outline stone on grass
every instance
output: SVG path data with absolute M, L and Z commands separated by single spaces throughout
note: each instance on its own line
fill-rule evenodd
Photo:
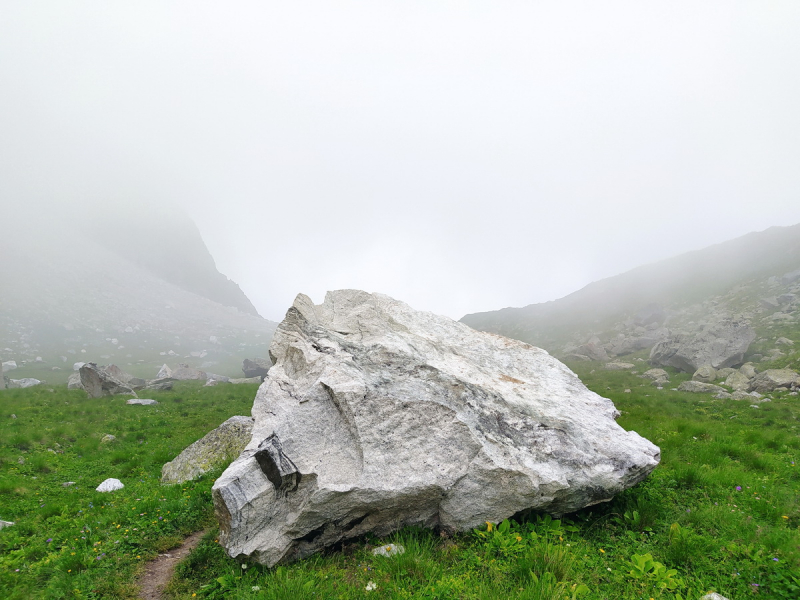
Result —
M 18 368 L 16 361 L 12 360 L 8 360 L 10 361 L 3 361 L 0 370 L 4 372 L 8 372 L 12 370 L 14 370 Z
M 679 385 L 678 390 L 679 391 L 698 393 L 711 393 L 728 392 L 720 386 L 712 384 L 695 381 L 685 381 Z
M 181 381 L 186 380 L 207 380 L 208 378 L 206 372 L 189 366 L 185 364 L 179 364 L 177 368 L 172 371 L 171 377 L 172 379 Z
M 14 522 L 2 520 L 0 520 L 0 529 L 2 529 L 6 527 L 9 527 L 14 525 Z
M 628 370 L 632 369 L 636 366 L 632 363 L 616 362 L 609 362 L 604 365 L 604 368 L 608 370 Z
M 67 384 L 67 388 L 71 390 L 76 389 L 84 390 L 79 373 L 73 373 L 69 375 Z
M 83 365 L 79 370 L 81 383 L 90 398 L 97 398 L 120 394 L 124 394 L 136 396 L 134 390 L 126 383 L 118 379 L 111 373 L 106 370 L 106 368 L 90 362 Z
M 105 434 L 101 439 L 101 443 L 111 443 L 115 442 L 117 438 L 114 435 L 110 434 Z
M 233 378 L 229 380 L 230 383 L 235 384 L 258 384 L 262 383 L 262 377 L 251 377 L 249 378 Z
M 172 390 L 174 384 L 174 380 L 169 377 L 165 378 L 151 380 L 148 380 L 145 385 L 144 390 L 155 391 L 167 391 Z
M 163 364 L 156 376 L 156 379 L 170 378 L 172 374 L 172 371 L 167 364 Z
M 790 369 L 770 369 L 758 374 L 750 381 L 749 390 L 764 393 L 772 391 L 781 388 L 790 388 L 794 385 L 800 384 L 800 377 L 797 372 Z
M 390 543 L 390 544 L 383 545 L 373 549 L 372 552 L 373 555 L 378 556 L 390 557 L 396 555 L 405 553 L 405 549 L 403 545 Z
M 701 366 L 709 365 L 715 369 L 737 366 L 742 363 L 745 353 L 756 336 L 755 331 L 743 321 L 726 319 L 706 325 L 699 333 L 676 333 L 652 347 L 649 362 L 654 366 L 671 366 L 683 371 L 693 373 Z
M 753 378 L 757 375 L 758 371 L 757 371 L 752 363 L 748 362 L 743 365 L 739 368 L 739 372 L 743 375 L 749 379 Z
M 161 484 L 175 484 L 184 482 L 195 478 L 238 457 L 251 438 L 254 421 L 252 417 L 240 416 L 233 416 L 199 440 L 187 447 L 172 461 L 162 466 Z
M 732 395 L 726 391 L 722 391 L 717 393 L 713 395 L 713 398 L 718 399 L 732 399 Z
M 642 374 L 642 378 L 650 379 L 654 381 L 659 380 L 668 380 L 669 374 L 663 369 L 658 368 L 654 368 L 646 371 Z
M 793 341 L 789 339 L 784 337 L 780 337 L 775 341 L 776 345 L 780 345 L 793 346 L 794 342 Z
M 692 378 L 693 381 L 697 381 L 705 383 L 713 383 L 717 378 L 717 372 L 714 368 L 709 365 L 703 365 L 696 370 L 693 375 Z
M 749 387 L 750 381 L 748 378 L 739 371 L 735 371 L 726 378 L 724 384 L 731 388 L 735 391 L 745 391 Z
M 96 489 L 96 491 L 101 492 L 110 492 L 125 488 L 124 485 L 120 480 L 113 478 L 108 478 L 101 483 Z
M 62 487 L 70 487 L 74 485 L 75 485 L 76 482 L 70 481 L 66 481 L 68 482 L 61 483 Z
M 271 361 L 261 358 L 255 358 L 253 359 L 244 359 L 242 366 L 242 370 L 246 378 L 251 378 L 258 377 L 262 382 L 272 365 Z
M 474 330 L 451 319 L 419 311 L 383 295 L 345 290 L 328 293 L 324 303 L 316 307 L 307 296 L 299 295 L 274 336 L 269 352 L 275 362 L 255 397 L 253 435 L 245 450 L 213 485 L 213 497 L 220 528 L 220 540 L 231 557 L 247 557 L 269 566 L 298 559 L 333 544 L 371 532 L 379 537 L 407 525 L 440 528 L 445 531 L 467 531 L 488 521 L 499 522 L 529 508 L 561 515 L 606 500 L 646 478 L 659 462 L 660 449 L 634 432 L 626 432 L 614 420 L 620 415 L 611 401 L 587 389 L 573 372 L 545 351 L 516 340 Z
M 136 398 L 127 400 L 126 404 L 131 405 L 156 405 L 160 403 L 153 399 L 147 399 Z
M 703 596 L 700 600 L 727 600 L 729 599 L 717 593 L 712 592 Z
M 9 389 L 34 387 L 43 383 L 42 381 L 34 378 L 24 378 L 20 379 L 10 379 L 8 386 Z

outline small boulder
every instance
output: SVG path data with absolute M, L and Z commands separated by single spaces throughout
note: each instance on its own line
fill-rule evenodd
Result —
M 716 393 L 724 392 L 728 391 L 719 386 L 707 383 L 696 381 L 685 381 L 679 385 L 678 390 L 679 391 L 698 393 Z
M 108 478 L 101 483 L 96 489 L 96 491 L 101 492 L 110 492 L 122 489 L 124 488 L 124 484 L 120 480 L 113 478 Z
M 743 365 L 739 368 L 739 372 L 743 375 L 749 379 L 753 378 L 757 375 L 758 371 L 757 371 L 752 363 L 748 362 Z
M 182 381 L 187 380 L 207 380 L 208 378 L 207 373 L 201 370 L 189 366 L 185 364 L 179 364 L 177 368 L 172 371 L 171 379 Z
M 642 377 L 653 381 L 662 380 L 669 380 L 669 374 L 663 369 L 658 368 L 654 368 L 646 371 L 642 374 Z
M 703 596 L 700 600 L 727 600 L 729 599 L 717 593 L 713 592 Z
M 229 383 L 236 384 L 258 384 L 262 383 L 261 377 L 255 376 L 257 377 L 243 378 L 234 378 L 229 380 Z
M 717 378 L 717 373 L 715 369 L 709 365 L 703 365 L 695 371 L 692 377 L 692 381 L 697 381 L 705 383 L 713 383 Z
M 776 345 L 794 346 L 794 341 L 785 337 L 780 337 L 775 341 Z
M 6 361 L 2 362 L 2 368 L 0 369 L 4 372 L 8 372 L 12 370 L 14 370 L 18 368 L 17 363 L 13 360 L 8 360 L 10 361 Z
M 172 370 L 164 363 L 156 375 L 156 379 L 168 378 L 172 376 Z
M 230 418 L 199 440 L 195 442 L 182 451 L 173 461 L 166 463 L 162 468 L 161 484 L 178 484 L 195 478 L 236 458 L 243 450 L 251 438 L 254 421 L 252 417 L 236 416 Z
M 83 365 L 79 371 L 81 383 L 90 398 L 97 398 L 120 394 L 127 394 L 136 396 L 136 394 L 130 386 L 118 379 L 104 368 L 90 362 Z
M 136 398 L 127 400 L 126 404 L 131 405 L 155 405 L 159 404 L 157 400 L 151 399 L 144 399 Z
M 174 384 L 174 380 L 171 377 L 166 378 L 151 380 L 146 381 L 145 387 L 142 389 L 153 391 L 168 391 L 172 389 Z
M 101 443 L 111 443 L 115 442 L 117 438 L 114 435 L 110 434 L 106 434 L 100 439 Z
M 2 529 L 6 527 L 9 527 L 14 525 L 14 522 L 2 520 L 0 520 L 0 529 Z
M 724 385 L 731 388 L 735 391 L 746 391 L 750 383 L 749 379 L 739 371 L 733 371 L 725 380 Z
M 751 401 L 762 398 L 762 395 L 757 392 L 748 392 L 741 390 L 736 390 L 732 395 L 732 400 L 746 400 Z
M 605 364 L 604 368 L 607 370 L 629 370 L 635 368 L 635 365 L 631 363 L 617 362 L 610 362 Z
M 34 378 L 24 378 L 20 379 L 10 379 L 8 386 L 10 389 L 21 388 L 27 388 L 39 385 L 43 383 L 42 381 Z
M 745 353 L 756 336 L 755 331 L 743 320 L 723 319 L 706 325 L 698 332 L 673 334 L 653 347 L 650 354 L 650 364 L 654 366 L 671 366 L 683 371 L 693 373 L 701 366 L 708 365 L 716 369 L 739 365 L 743 361 Z
M 85 391 L 83 386 L 81 382 L 80 373 L 71 373 L 68 379 L 67 388 L 71 390 L 79 389 Z
M 769 392 L 780 388 L 790 388 L 794 385 L 800 384 L 800 380 L 798 377 L 798 373 L 790 369 L 770 369 L 756 375 L 750 383 L 749 390 L 764 393 Z
M 267 374 L 272 365 L 271 361 L 261 358 L 256 358 L 252 359 L 244 359 L 242 366 L 242 370 L 246 378 L 260 377 L 262 382 L 263 379 Z

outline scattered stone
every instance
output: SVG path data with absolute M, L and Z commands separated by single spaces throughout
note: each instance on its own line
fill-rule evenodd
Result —
M 25 460 L 24 457 L 20 456 L 19 458 L 18 456 L 17 462 L 18 464 L 23 465 L 25 464 Z
M 178 381 L 191 380 L 207 380 L 208 378 L 206 372 L 191 367 L 185 364 L 179 364 L 177 368 L 172 371 L 171 378 Z
M 792 346 L 794 345 L 794 341 L 784 337 L 780 337 L 775 341 L 776 345 L 781 345 Z
M 636 366 L 632 363 L 616 362 L 610 362 L 605 364 L 604 368 L 608 370 L 628 370 L 632 369 Z
M 796 295 L 792 293 L 786 293 L 781 295 L 777 297 L 778 302 L 782 305 L 789 304 L 793 303 L 796 299 Z
M 125 488 L 124 485 L 120 480 L 113 478 L 108 478 L 101 483 L 96 489 L 96 491 L 101 492 L 110 492 Z
M 731 374 L 735 372 L 739 372 L 736 369 L 732 368 L 726 368 L 718 370 L 716 372 L 717 379 L 725 379 Z
M 136 398 L 127 400 L 126 404 L 131 405 L 156 405 L 160 403 L 153 399 L 144 399 Z
M 392 544 L 394 543 L 380 546 L 372 550 L 372 554 L 375 556 L 379 556 L 390 557 L 399 554 L 404 554 L 405 550 L 404 546 L 399 544 Z
M 110 434 L 105 434 L 101 439 L 101 443 L 110 443 L 115 442 L 117 438 L 114 435 Z
M 498 522 L 528 508 L 560 515 L 605 500 L 644 479 L 660 461 L 660 449 L 634 432 L 626 432 L 614 421 L 619 414 L 611 401 L 588 390 L 570 370 L 545 351 L 516 340 L 477 331 L 449 319 L 413 309 L 386 296 L 351 290 L 329 292 L 323 305 L 315 306 L 307 296 L 299 295 L 273 338 L 269 353 L 276 361 L 258 392 L 253 408 L 255 424 L 249 445 L 213 485 L 213 499 L 220 526 L 220 540 L 231 557 L 247 557 L 269 566 L 298 559 L 330 545 L 371 532 L 379 536 L 408 525 L 438 527 L 445 531 L 467 531 L 488 521 Z
M 739 372 L 743 375 L 749 379 L 754 378 L 758 372 L 755 368 L 752 363 L 748 362 L 743 365 L 739 368 Z
M 724 385 L 731 388 L 735 391 L 745 391 L 749 387 L 750 381 L 748 378 L 739 371 L 733 371 L 725 380 Z
M 625 389 L 624 388 L 623 393 L 631 393 L 631 390 L 629 389 Z
M 70 481 L 60 484 L 63 486 L 61 487 L 70 487 L 74 485 L 75 485 L 76 482 Z
M 790 369 L 770 369 L 756 375 L 750 383 L 749 390 L 764 393 L 769 392 L 780 388 L 790 388 L 794 385 L 800 384 L 800 379 L 797 372 Z
M 156 375 L 156 379 L 160 379 L 169 378 L 172 376 L 172 370 L 164 363 Z
M 222 382 L 218 380 L 213 379 L 209 379 L 204 385 L 204 387 L 212 387 L 224 382 Z
M 800 278 L 800 269 L 784 274 L 781 278 L 781 281 L 784 285 L 792 283 Z
M 242 366 L 242 370 L 246 378 L 259 377 L 262 382 L 272 365 L 271 361 L 261 358 L 255 358 L 253 359 L 244 359 Z
M 146 381 L 145 387 L 142 389 L 152 391 L 168 391 L 172 389 L 174 384 L 174 380 L 170 377 L 166 378 L 151 380 Z
M 12 360 L 2 362 L 2 369 L 0 369 L 4 372 L 8 372 L 12 370 L 14 370 L 18 368 L 16 361 Z
M 678 390 L 679 391 L 698 393 L 715 393 L 726 392 L 727 390 L 717 385 L 695 381 L 685 381 L 679 385 Z
M 777 309 L 780 305 L 776 297 L 768 297 L 760 299 L 759 303 L 763 307 L 767 309 Z
M 234 378 L 229 380 L 229 383 L 234 384 L 258 384 L 262 383 L 262 377 L 252 377 L 250 378 Z
M 669 374 L 663 369 L 658 368 L 654 368 L 646 371 L 642 374 L 642 377 L 653 381 L 662 380 L 668 380 Z
M 697 381 L 705 383 L 713 383 L 717 378 L 717 373 L 715 369 L 709 365 L 704 365 L 697 369 L 694 373 L 692 377 L 692 381 Z
M 14 525 L 14 522 L 7 521 L 3 520 L 0 520 L 0 529 L 2 529 L 6 527 L 9 527 Z
M 600 361 L 604 362 L 609 360 L 609 357 L 605 349 L 600 341 L 598 337 L 592 337 L 589 341 L 574 349 L 573 353 L 577 355 L 585 357 L 589 360 Z
M 746 400 L 753 401 L 753 399 L 759 399 L 763 396 L 757 392 L 748 392 L 740 390 L 736 390 L 732 395 L 732 400 Z
M 719 392 L 713 396 L 713 398 L 718 399 L 731 399 L 732 397 L 731 393 L 725 392 Z
M 81 383 L 90 398 L 97 398 L 120 394 L 127 394 L 136 396 L 134 390 L 127 384 L 119 380 L 104 368 L 90 362 L 83 365 L 79 371 Z
M 71 390 L 77 389 L 84 390 L 79 373 L 73 373 L 69 376 L 67 384 L 67 388 Z
M 27 388 L 36 386 L 45 382 L 34 378 L 23 378 L 21 379 L 10 379 L 8 387 L 11 389 L 20 388 Z
M 654 366 L 671 366 L 683 371 L 693 373 L 701 366 L 708 365 L 716 369 L 735 366 L 743 362 L 744 355 L 755 337 L 755 331 L 744 322 L 727 319 L 706 326 L 698 334 L 682 333 L 671 335 L 667 340 L 660 342 L 653 347 L 650 354 L 650 364 Z
M 717 593 L 712 592 L 703 596 L 700 600 L 727 600 L 729 599 Z
M 238 457 L 250 440 L 254 421 L 252 417 L 234 416 L 227 420 L 218 427 L 199 440 L 190 445 L 174 459 L 162 466 L 161 484 L 175 484 L 184 482 L 195 478 Z

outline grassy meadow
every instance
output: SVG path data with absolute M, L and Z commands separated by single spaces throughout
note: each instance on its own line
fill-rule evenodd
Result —
M 632 372 L 604 371 L 598 363 L 571 365 L 591 389 L 612 399 L 622 412 L 619 422 L 661 446 L 663 461 L 648 480 L 610 501 L 557 519 L 535 514 L 446 538 L 433 531 L 405 529 L 383 539 L 363 538 L 300 562 L 271 569 L 228 559 L 217 542 L 210 493 L 215 473 L 184 486 L 160 486 L 160 466 L 229 416 L 249 413 L 256 386 L 220 386 L 209 388 L 186 382 L 170 392 L 152 393 L 159 406 L 126 406 L 124 398 L 87 399 L 84 393 L 54 386 L 0 392 L 0 518 L 17 524 L 0 531 L 0 597 L 12 599 L 43 598 L 136 598 L 136 578 L 147 560 L 178 545 L 187 533 L 208 529 L 203 541 L 179 567 L 167 593 L 172 598 L 238 598 L 271 599 L 337 598 L 568 599 L 696 599 L 713 590 L 729 598 L 800 599 L 800 398 L 773 393 L 773 400 L 753 409 L 747 402 L 712 399 L 710 395 L 656 389 Z M 373 556 L 371 549 L 387 543 L 402 543 L 406 553 L 392 557 Z M 125 489 L 100 495 L 93 489 L 107 477 L 122 479 Z M 672 388 L 688 376 L 672 374 Z M 115 442 L 101 442 L 105 433 L 116 436 Z

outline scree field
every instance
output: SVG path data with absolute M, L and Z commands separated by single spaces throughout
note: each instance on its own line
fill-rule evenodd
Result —
M 0 519 L 16 523 L 0 530 L 0 597 L 7 599 L 52 598 L 137 598 L 137 583 L 147 561 L 178 546 L 189 533 L 207 531 L 201 543 L 178 567 L 165 595 L 173 598 L 346 599 L 352 598 L 533 599 L 696 599 L 713 590 L 733 600 L 753 597 L 798 600 L 800 591 L 800 400 L 780 392 L 756 408 L 743 401 L 713 400 L 710 395 L 655 389 L 634 373 L 605 371 L 590 363 L 573 366 L 589 388 L 613 400 L 622 413 L 619 422 L 662 447 L 662 462 L 648 480 L 609 501 L 557 519 L 535 513 L 450 537 L 432 531 L 405 529 L 385 538 L 360 539 L 297 563 L 268 569 L 257 564 L 230 560 L 218 544 L 210 490 L 219 471 L 184 485 L 162 486 L 159 482 L 162 465 L 232 415 L 249 415 L 256 385 L 209 387 L 184 382 L 172 391 L 153 393 L 157 406 L 128 406 L 123 398 L 88 399 L 83 391 L 69 391 L 62 385 L 0 391 Z M 120 478 L 126 488 L 112 493 L 97 493 L 94 488 L 108 477 Z M 390 543 L 403 545 L 405 553 L 389 557 L 373 556 L 372 549 Z M 670 385 L 675 387 L 688 376 L 672 373 Z M 101 441 L 109 433 L 115 441 Z

